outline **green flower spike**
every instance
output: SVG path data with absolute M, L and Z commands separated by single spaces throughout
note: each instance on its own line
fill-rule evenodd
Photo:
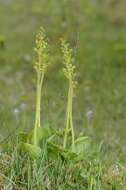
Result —
M 68 95 L 67 105 L 66 118 L 65 130 L 63 146 L 65 149 L 67 145 L 68 133 L 70 129 L 71 131 L 72 139 L 72 143 L 74 146 L 75 138 L 73 124 L 73 120 L 72 111 L 73 100 L 74 90 L 77 84 L 76 78 L 76 74 L 75 70 L 76 68 L 73 64 L 72 50 L 69 45 L 70 44 L 66 43 L 63 39 L 61 42 L 61 48 L 63 55 L 63 62 L 64 66 L 63 71 L 65 76 L 68 80 L 69 84 Z

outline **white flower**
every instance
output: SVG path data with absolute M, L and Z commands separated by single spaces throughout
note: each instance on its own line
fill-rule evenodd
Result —
M 18 115 L 20 112 L 21 111 L 17 108 L 16 107 L 13 111 L 14 115 Z
M 92 110 L 90 110 L 86 112 L 86 116 L 89 121 L 93 119 L 94 113 L 94 111 Z

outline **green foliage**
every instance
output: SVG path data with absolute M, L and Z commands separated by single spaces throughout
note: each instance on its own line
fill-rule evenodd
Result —
M 18 146 L 17 148 L 20 149 L 18 150 L 28 155 L 29 157 L 33 159 L 37 158 L 41 156 L 41 148 L 37 146 L 27 143 L 25 143 L 21 142 Z
M 37 132 L 36 130 L 37 134 L 37 144 L 39 145 L 42 139 L 45 139 L 53 135 L 54 132 L 53 131 L 49 126 L 45 126 L 47 127 L 43 127 L 37 128 Z M 34 144 L 34 129 L 28 133 L 22 132 L 21 131 L 18 135 L 19 142 L 28 142 Z
M 73 143 L 71 149 L 72 147 L 72 152 L 77 153 L 75 154 L 80 155 L 85 156 L 85 152 L 86 154 L 88 147 L 89 149 L 89 138 L 85 136 L 81 137 L 80 137 L 76 139 L 74 145 Z
M 63 72 L 68 81 L 68 93 L 67 112 L 66 116 L 65 127 L 63 130 L 59 129 L 53 129 L 49 126 L 40 125 L 40 111 L 41 93 L 43 81 L 48 65 L 47 56 L 48 58 L 47 47 L 47 43 L 43 40 L 45 40 L 45 36 L 43 32 L 40 32 L 36 42 L 37 49 L 36 49 L 39 61 L 34 65 L 37 75 L 37 90 L 36 109 L 35 126 L 32 131 L 28 132 L 20 132 L 18 135 L 18 143 L 16 151 L 19 157 L 18 159 L 24 159 L 24 162 L 28 159 L 31 162 L 27 163 L 20 163 L 14 164 L 10 166 L 10 172 L 9 176 L 18 184 L 16 177 L 19 175 L 19 179 L 26 179 L 24 183 L 26 188 L 35 188 L 39 190 L 43 187 L 44 190 L 52 186 L 63 189 L 67 189 L 76 190 L 81 188 L 83 189 L 92 190 L 97 189 L 108 190 L 108 178 L 106 184 L 103 180 L 103 169 L 101 163 L 93 146 L 90 141 L 90 138 L 86 136 L 75 136 L 73 127 L 72 102 L 73 104 L 74 91 L 76 88 L 76 79 L 75 66 L 73 66 L 73 53 L 68 43 L 62 40 L 62 50 L 64 62 L 64 67 Z M 43 178 L 42 183 L 39 179 L 40 174 L 39 171 L 43 171 L 43 169 L 47 170 L 48 180 L 50 180 L 50 185 L 45 184 Z M 116 181 L 112 179 L 109 186 L 116 189 L 124 189 L 120 181 Z M 34 164 L 39 164 L 41 163 L 45 164 L 48 169 L 42 167 L 39 167 Z M 68 172 L 69 183 L 68 179 L 64 179 L 63 176 L 67 176 L 67 172 Z M 125 179 L 125 173 L 124 171 L 121 177 Z M 57 168 L 54 167 L 53 163 L 57 164 Z M 50 165 L 53 165 L 53 168 L 49 169 Z M 55 186 L 51 180 L 55 180 Z M 36 182 L 32 179 L 36 177 Z M 61 175 L 63 179 L 58 179 Z M 6 150 L 11 149 L 8 146 Z M 27 171 L 23 168 L 28 168 L 28 171 Z M 12 177 L 11 176 L 13 172 L 15 172 Z M 44 174 L 42 173 L 41 180 Z M 20 169 L 20 176 L 18 173 Z M 44 37 L 41 38 L 41 34 Z M 32 170 L 34 171 L 32 174 Z M 69 178 L 70 174 L 71 178 Z M 43 182 L 44 186 L 42 186 Z M 42 59 L 41 61 L 40 56 Z
M 75 137 L 73 125 L 73 120 L 72 109 L 74 90 L 76 86 L 77 83 L 75 78 L 76 76 L 75 67 L 73 64 L 72 49 L 70 49 L 69 44 L 62 40 L 61 44 L 62 46 L 62 50 L 64 62 L 64 67 L 63 71 L 65 75 L 68 80 L 69 85 L 67 106 L 66 121 L 65 128 L 62 134 L 57 131 L 50 128 L 49 126 L 43 127 L 40 126 L 40 114 L 41 106 L 40 108 L 42 86 L 44 77 L 48 64 L 47 42 L 46 42 L 44 30 L 42 28 L 36 38 L 36 51 L 38 56 L 38 60 L 35 64 L 35 69 L 37 73 L 37 85 L 36 111 L 35 126 L 33 130 L 31 132 L 27 133 L 22 133 L 22 131 L 19 135 L 19 142 L 18 149 L 25 152 L 30 156 L 33 158 L 37 158 L 40 156 L 42 148 L 41 143 L 44 139 L 47 144 L 47 149 L 48 155 L 56 159 L 59 155 L 62 159 L 69 160 L 74 160 L 78 161 L 83 159 L 86 153 L 88 138 L 84 136 L 80 137 L 75 140 Z M 64 137 L 63 142 L 63 146 L 59 144 L 57 144 L 57 139 L 63 135 Z M 71 138 L 73 140 L 68 142 L 68 136 L 69 138 L 71 133 Z
M 1 107 L 0 114 L 0 128 L 1 140 L 9 134 L 15 138 L 14 130 L 28 128 L 32 128 L 34 121 L 33 105 L 34 97 L 33 78 L 32 67 L 29 63 L 32 58 L 31 48 L 33 45 L 33 35 L 40 24 L 48 26 L 48 34 L 51 38 L 52 43 L 51 50 L 52 51 L 51 62 L 53 62 L 53 68 L 47 76 L 46 81 L 48 85 L 48 91 L 44 91 L 43 95 L 44 99 L 42 108 L 44 111 L 42 117 L 42 128 L 44 127 L 47 120 L 59 128 L 63 125 L 63 111 L 64 105 L 63 94 L 66 88 L 62 86 L 63 82 L 58 73 L 60 58 L 59 48 L 55 45 L 59 40 L 59 36 L 63 36 L 69 40 L 76 53 L 78 68 L 78 77 L 79 83 L 77 93 L 78 100 L 74 103 L 75 109 L 75 121 L 77 132 L 84 124 L 85 135 L 90 134 L 96 142 L 100 140 L 105 141 L 102 148 L 104 153 L 101 159 L 106 162 L 104 167 L 108 170 L 107 165 L 114 163 L 121 158 L 125 163 L 125 125 L 126 121 L 125 96 L 126 96 L 125 83 L 126 78 L 125 71 L 125 47 L 126 37 L 125 33 L 126 29 L 126 22 L 125 0 L 119 1 L 114 0 L 100 1 L 87 0 L 69 1 L 64 0 L 58 1 L 33 1 L 29 7 L 29 1 L 6 1 L 2 0 L 0 4 L 0 11 L 1 33 L 4 38 L 4 44 L 2 38 L 1 48 L 8 47 L 0 52 L 0 60 L 1 64 L 0 72 L 1 82 L 0 87 L 1 91 L 0 96 Z M 6 189 L 54 189 L 70 189 L 74 190 L 87 189 L 99 190 L 125 189 L 126 185 L 123 181 L 124 177 L 120 177 L 120 182 L 117 182 L 119 177 L 116 175 L 114 180 L 112 175 L 108 173 L 108 180 L 103 179 L 104 174 L 99 175 L 99 164 L 93 164 L 92 156 L 89 160 L 89 164 L 82 165 L 78 163 L 80 165 L 77 169 L 75 164 L 71 164 L 71 168 L 67 165 L 63 166 L 59 164 L 58 159 L 53 160 L 54 163 L 50 170 L 50 164 L 41 161 L 44 167 L 34 169 L 29 162 L 26 163 L 26 158 L 21 157 L 22 164 L 17 161 L 19 154 L 14 160 L 14 164 L 10 166 L 10 173 L 4 173 L 8 180 L 0 175 L 0 183 L 3 177 L 6 182 Z M 56 131 L 49 137 L 48 141 L 53 140 L 54 144 L 62 148 L 62 143 L 61 139 L 64 135 L 64 131 Z M 88 109 L 93 109 L 94 115 L 91 121 L 92 128 L 86 128 L 86 121 L 87 123 L 86 113 Z M 6 146 L 0 145 L 0 153 L 6 151 L 10 156 L 14 149 L 9 145 L 10 141 Z M 22 137 L 22 142 L 33 143 L 31 136 L 26 133 Z M 71 150 L 71 129 L 68 133 L 67 149 Z M 8 159 L 4 162 L 0 161 L 0 170 L 2 174 L 1 164 L 4 163 L 3 168 L 8 167 Z M 83 177 L 81 182 L 79 172 L 79 168 L 83 168 Z M 20 104 L 26 102 L 26 109 L 20 110 Z M 19 108 L 19 115 L 13 114 L 14 107 Z M 86 155 L 94 149 L 91 144 L 91 148 L 87 148 Z M 25 58 L 31 58 L 26 63 Z M 80 51 L 75 51 L 78 46 Z M 84 144 L 88 147 L 87 140 Z M 30 136 L 27 142 L 27 135 Z M 102 184 L 106 184 L 106 189 Z M 100 178 L 96 177 L 98 173 Z M 100 183 L 101 178 L 104 180 Z M 96 159 L 96 154 L 93 158 Z

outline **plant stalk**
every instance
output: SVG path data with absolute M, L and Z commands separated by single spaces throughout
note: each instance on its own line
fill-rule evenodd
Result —
M 73 125 L 72 110 L 72 105 L 73 93 L 73 89 L 72 82 L 73 81 L 69 80 L 69 87 L 68 96 L 67 109 L 66 124 L 64 138 L 63 146 L 65 149 L 67 145 L 68 133 L 70 127 L 71 130 L 72 140 L 72 144 L 74 144 L 74 130 Z
M 69 127 L 69 117 L 70 111 L 69 113 L 70 108 L 69 110 L 70 106 L 70 85 L 69 87 L 68 96 L 67 105 L 67 109 L 66 120 L 66 124 L 64 138 L 63 147 L 66 148 L 67 142 L 68 133 Z
M 70 99 L 71 101 L 70 101 L 70 128 L 71 128 L 71 135 L 72 135 L 72 144 L 74 144 L 74 141 L 75 141 L 74 127 L 73 127 L 73 114 L 72 114 L 72 111 L 73 111 L 73 87 L 72 84 L 70 85 L 70 96 L 72 97 Z M 72 82 L 71 82 L 72 83 Z
M 40 121 L 41 106 L 41 93 L 43 82 L 44 76 L 44 72 L 43 70 L 42 74 L 40 70 L 38 70 L 37 75 L 37 85 L 36 100 L 36 113 L 35 120 L 34 135 L 34 145 L 38 146 L 37 145 L 37 128 L 39 128 L 41 126 Z

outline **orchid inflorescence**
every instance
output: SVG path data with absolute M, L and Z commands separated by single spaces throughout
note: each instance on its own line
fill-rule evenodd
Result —
M 35 51 L 37 54 L 38 58 L 34 65 L 35 70 L 38 72 L 45 72 L 47 67 L 48 67 L 49 63 L 49 60 L 48 47 L 47 39 L 45 34 L 45 30 L 41 27 L 39 32 L 36 36 L 36 46 Z
M 76 77 L 76 73 L 75 69 L 76 69 L 75 65 L 73 65 L 74 60 L 73 57 L 73 51 L 70 47 L 69 43 L 68 43 L 64 40 L 62 38 L 61 43 L 61 48 L 63 55 L 63 62 L 65 67 L 63 69 L 64 74 L 67 79 L 72 83 L 73 88 L 75 88 L 77 84 Z

